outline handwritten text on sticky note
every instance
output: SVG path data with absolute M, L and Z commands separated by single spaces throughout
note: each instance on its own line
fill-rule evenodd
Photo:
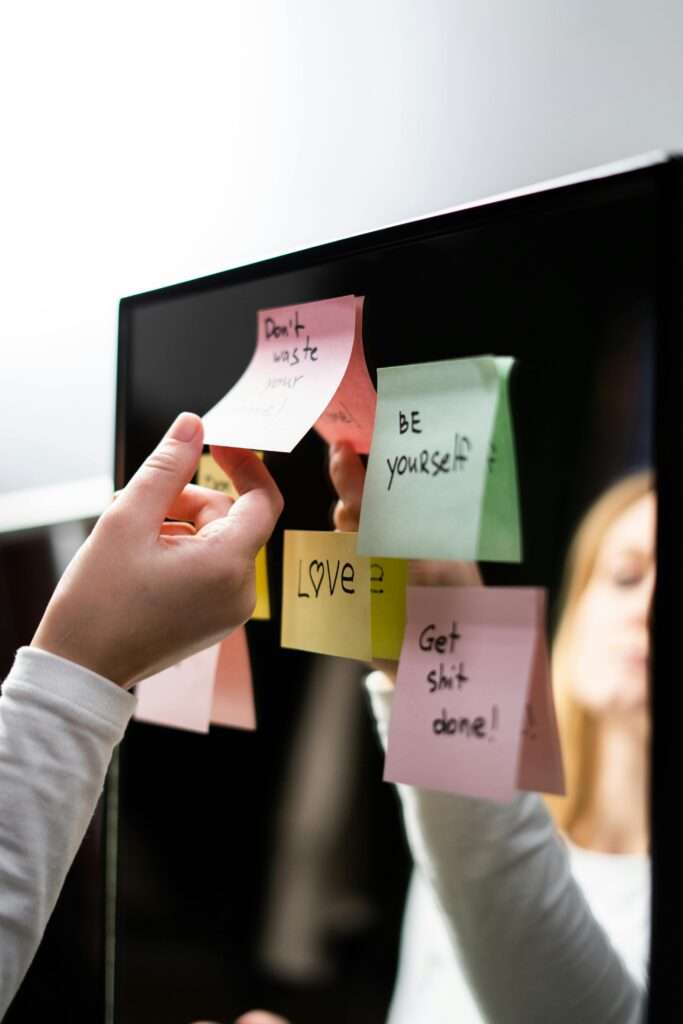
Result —
M 197 471 L 197 484 L 201 486 L 227 494 L 230 498 L 237 499 L 238 493 L 230 477 L 218 465 L 211 454 L 205 453 L 200 458 Z
M 511 361 L 484 356 L 405 366 L 378 369 L 378 399 L 373 440 L 368 462 L 359 529 L 359 552 L 398 557 L 520 561 L 519 519 L 513 446 L 507 396 L 507 378 Z M 504 476 L 504 485 L 489 488 L 489 477 Z
M 370 580 L 369 559 L 356 555 L 356 533 L 313 531 L 285 531 L 284 546 L 282 619 L 281 646 L 370 661 L 371 657 Z
M 394 661 L 398 661 L 402 646 L 405 627 L 406 593 L 408 577 L 408 565 L 406 560 L 374 557 L 370 559 L 372 653 L 374 658 Z
M 407 594 L 407 619 L 390 724 L 385 779 L 500 801 L 511 799 L 518 785 L 518 765 L 522 734 L 535 654 L 542 592 L 529 588 L 442 587 L 409 587 Z
M 242 376 L 231 389 L 204 417 L 205 443 L 255 449 L 290 452 L 323 413 L 337 390 L 347 369 L 353 345 L 356 316 L 354 295 L 259 311 L 257 317 L 257 343 L 251 362 Z

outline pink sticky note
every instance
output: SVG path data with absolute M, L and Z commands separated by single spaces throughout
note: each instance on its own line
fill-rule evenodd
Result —
M 565 781 L 559 734 L 550 680 L 549 658 L 545 630 L 545 594 L 539 590 L 537 631 L 535 648 L 520 748 L 517 784 L 520 789 L 563 795 L 565 791 Z
M 245 627 L 240 627 L 221 643 L 217 663 L 210 723 L 252 730 L 256 728 L 256 722 L 250 660 Z
M 356 312 L 354 295 L 259 311 L 257 318 L 257 344 L 250 364 L 234 386 L 204 417 L 205 443 L 270 451 L 290 452 L 323 413 L 342 381 L 350 359 L 354 340 Z
M 409 587 L 407 593 L 407 619 L 392 711 L 384 776 L 387 780 L 502 801 L 510 800 L 515 793 L 522 728 L 536 644 L 539 591 L 529 588 L 453 587 Z
M 134 716 L 137 720 L 198 732 L 207 733 L 209 729 L 219 645 L 214 645 L 139 683 L 136 688 L 137 704 Z
M 365 357 L 362 332 L 364 297 L 355 297 L 355 329 L 352 353 L 344 376 L 332 400 L 316 423 L 315 428 L 328 443 L 348 441 L 358 453 L 368 453 L 372 439 L 377 401 L 377 394 L 369 374 Z

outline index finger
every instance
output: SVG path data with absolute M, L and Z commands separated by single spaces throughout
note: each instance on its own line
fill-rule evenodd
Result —
M 224 528 L 238 535 L 250 554 L 255 555 L 271 535 L 283 508 L 284 502 L 278 487 L 263 462 L 250 450 L 211 446 L 211 454 L 219 466 L 231 479 L 239 495 L 222 523 Z

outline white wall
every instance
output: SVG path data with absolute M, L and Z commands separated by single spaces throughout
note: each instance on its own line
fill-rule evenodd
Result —
M 678 0 L 277 0 L 116 0 L 81 3 L 25 0 L 0 7 L 0 492 L 110 472 L 112 460 L 116 310 L 117 297 L 352 233 L 656 147 L 683 149 L 683 4 Z

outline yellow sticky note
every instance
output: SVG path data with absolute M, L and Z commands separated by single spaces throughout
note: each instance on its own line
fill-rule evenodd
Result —
M 356 554 L 356 534 L 324 531 L 284 531 L 284 557 L 281 643 L 284 647 L 369 661 L 371 656 L 370 575 L 370 559 Z
M 381 558 L 370 558 L 371 615 L 372 651 L 374 658 L 399 661 L 405 628 L 406 604 L 406 590 L 408 579 L 408 562 L 403 559 Z
M 238 493 L 230 478 L 218 465 L 211 454 L 203 454 L 200 458 L 197 474 L 197 485 L 226 493 L 230 497 L 234 499 L 238 498 Z M 262 453 L 259 454 L 262 459 Z
M 268 578 L 266 550 L 265 545 L 256 554 L 255 565 L 256 603 L 252 617 L 253 619 L 264 620 L 269 620 L 271 616 L 270 608 Z
M 218 465 L 211 454 L 203 454 L 200 458 L 197 474 L 197 481 L 198 485 L 223 492 L 234 499 L 238 497 L 238 493 L 231 479 Z M 264 545 L 256 555 L 255 566 L 256 603 L 252 619 L 265 620 L 270 619 L 270 607 L 266 549 Z M 258 457 L 263 459 L 263 452 L 257 452 Z

